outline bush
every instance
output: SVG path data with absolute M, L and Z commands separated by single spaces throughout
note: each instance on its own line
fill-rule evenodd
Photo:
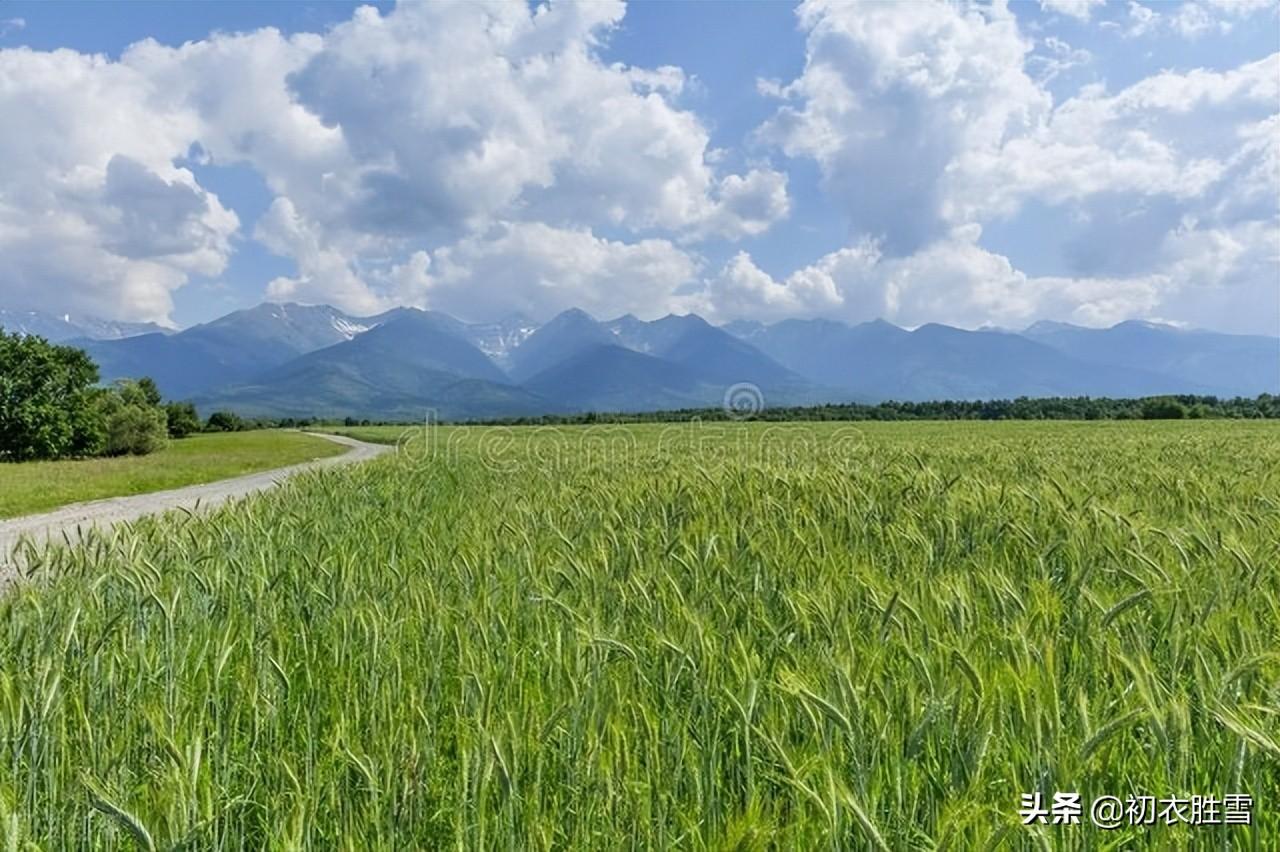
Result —
M 102 449 L 104 454 L 112 456 L 127 455 L 145 455 L 163 448 L 168 442 L 168 418 L 166 412 L 155 400 L 154 385 L 147 380 L 135 382 L 123 379 L 99 398 L 98 404 L 105 427 L 105 440 Z
M 109 455 L 144 455 L 165 448 L 168 438 L 167 417 L 161 408 L 122 404 L 107 417 L 105 453 Z
M 94 388 L 99 376 L 97 367 L 83 351 L 72 347 L 54 345 L 39 337 L 5 333 L 0 329 L 0 459 L 16 461 L 96 454 L 102 445 L 104 429 L 95 402 L 101 392 Z
M 168 435 L 173 438 L 184 438 L 201 430 L 202 426 L 195 406 L 188 402 L 170 402 L 165 407 Z
M 1141 408 L 1142 418 L 1149 420 L 1174 419 L 1184 419 L 1187 415 L 1187 408 L 1179 401 L 1171 397 L 1157 397 L 1144 400 Z
M 238 415 L 233 412 L 223 411 L 217 411 L 210 415 L 204 430 L 211 432 L 230 432 L 243 431 L 246 427 L 244 420 Z

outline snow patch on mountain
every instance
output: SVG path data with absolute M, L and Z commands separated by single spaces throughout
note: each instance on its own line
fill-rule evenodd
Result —
M 364 324 L 343 316 L 335 315 L 332 319 L 333 328 L 346 339 L 350 340 L 376 326 L 374 325 Z
M 504 370 L 509 366 L 511 352 L 535 332 L 539 325 L 521 315 L 492 323 L 476 323 L 467 325 L 467 336 L 470 342 Z

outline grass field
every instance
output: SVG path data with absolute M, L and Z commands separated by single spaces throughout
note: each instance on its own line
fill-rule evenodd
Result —
M 347 469 L 306 474 L 269 493 L 202 518 L 172 516 L 47 555 L 61 578 L 0 601 L 0 830 L 14 846 L 227 849 L 581 848 L 812 849 L 1152 848 L 1278 849 L 1280 836 L 1280 434 L 1272 423 L 1208 423 L 752 425 L 542 429 L 452 428 L 404 441 L 399 455 Z M 1120 828 L 1020 825 L 1020 794 L 1034 791 L 1165 796 L 1252 794 L 1253 826 Z
M 345 448 L 320 438 L 288 431 L 258 431 L 234 433 L 202 434 L 170 442 L 166 449 L 147 456 L 6 464 L 0 464 L 0 519 L 39 512 L 76 502 L 159 491 L 238 476 L 344 452 Z

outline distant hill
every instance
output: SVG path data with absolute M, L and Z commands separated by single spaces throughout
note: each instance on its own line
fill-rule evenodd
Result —
M 1050 334 L 1040 326 L 1021 334 L 992 330 L 968 331 L 931 323 L 909 332 L 881 320 L 852 326 L 828 320 L 788 320 L 769 326 L 739 322 L 727 328 L 808 380 L 849 390 L 862 400 L 992 399 L 1025 396 L 1105 396 L 1132 397 L 1171 393 L 1192 393 L 1231 396 L 1280 391 L 1280 339 L 1182 332 L 1168 327 L 1145 327 L 1146 340 L 1129 347 L 1090 347 L 1090 342 L 1115 339 L 1130 342 L 1133 335 L 1122 326 L 1104 330 L 1076 329 L 1087 334 Z M 1211 361 L 1203 355 L 1209 341 L 1216 359 L 1210 369 L 1200 369 Z
M 720 405 L 728 386 L 755 384 L 769 407 L 854 402 L 997 399 L 1089 396 L 1136 397 L 1162 394 L 1243 395 L 1280 392 L 1280 338 L 1188 331 L 1154 323 L 1126 322 L 1104 330 L 1041 322 L 1021 332 L 986 328 L 974 332 L 932 323 L 910 331 L 881 320 L 854 325 L 820 319 L 714 326 L 694 314 L 647 321 L 629 315 L 601 322 L 580 309 L 565 311 L 544 324 L 516 314 L 496 322 L 472 323 L 438 312 L 399 308 L 374 317 L 355 317 L 327 306 L 264 304 L 173 334 L 140 327 L 144 333 L 112 339 L 87 340 L 83 323 L 75 340 L 99 362 L 104 380 L 151 375 L 170 398 L 194 398 L 205 411 L 220 407 L 260 416 L 348 416 L 384 419 L 419 419 L 429 411 L 450 419 L 478 419 L 594 411 L 637 411 Z M 97 332 L 123 334 L 126 328 L 100 326 Z
M 1220 396 L 1251 395 L 1280 390 L 1280 345 L 1275 338 L 1245 335 L 1231 335 L 1198 330 L 1185 330 L 1166 325 L 1129 320 L 1107 329 L 1086 328 L 1062 323 L 1039 322 L 1024 331 L 1023 336 L 1053 348 L 1081 362 L 1111 368 L 1117 367 L 1152 372 L 1206 388 Z
M 642 411 L 696 407 L 719 404 L 724 388 L 707 380 L 692 369 L 656 357 L 615 345 L 597 344 L 577 352 L 529 379 L 524 386 L 546 398 L 561 401 L 569 410 L 624 411 Z

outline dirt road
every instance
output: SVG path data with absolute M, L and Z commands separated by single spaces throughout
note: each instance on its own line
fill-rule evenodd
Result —
M 304 471 L 364 461 L 395 450 L 393 446 L 370 444 L 342 436 L 308 433 L 351 447 L 345 454 L 205 484 L 158 492 L 106 499 L 70 505 L 50 512 L 0 521 L 0 590 L 17 577 L 13 556 L 15 549 L 24 538 L 40 544 L 51 539 L 60 540 L 64 535 L 75 541 L 82 531 L 93 527 L 104 528 L 148 515 L 176 509 L 209 510 L 231 500 L 272 488 L 288 477 Z

